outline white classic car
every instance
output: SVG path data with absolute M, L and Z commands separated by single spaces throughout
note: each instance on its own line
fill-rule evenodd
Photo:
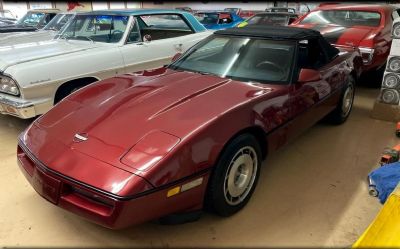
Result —
M 155 68 L 170 63 L 172 57 L 179 52 L 183 52 L 199 41 L 211 34 L 190 13 L 177 10 L 161 10 L 139 9 L 138 10 L 96 11 L 77 14 L 61 32 L 58 39 L 44 42 L 0 47 L 0 113 L 16 116 L 20 118 L 30 118 L 45 113 L 55 104 L 74 91 L 101 79 L 108 78 L 120 74 Z M 168 19 L 168 25 L 162 25 L 161 19 Z
M 43 28 L 37 31 L 33 32 L 20 32 L 4 33 L 0 33 L 0 46 L 11 46 L 19 44 L 28 43 L 47 41 L 51 40 L 56 37 L 58 33 L 75 15 L 75 13 L 59 13 Z

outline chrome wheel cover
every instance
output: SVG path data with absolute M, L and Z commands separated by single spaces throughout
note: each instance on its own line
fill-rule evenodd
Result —
M 236 205 L 242 202 L 248 195 L 255 181 L 256 174 L 258 169 L 258 162 L 257 155 L 254 149 L 250 145 L 242 148 L 235 154 L 230 163 L 224 179 L 224 193 L 225 199 L 229 205 Z
M 342 113 L 343 117 L 346 117 L 350 112 L 353 104 L 354 96 L 354 85 L 351 83 L 350 83 L 347 88 L 345 92 L 343 97 L 342 108 Z

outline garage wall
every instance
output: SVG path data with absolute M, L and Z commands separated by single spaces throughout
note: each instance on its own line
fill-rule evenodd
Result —
M 28 8 L 28 6 L 26 2 L 10 1 L 6 1 L 8 2 L 3 2 L 2 7 L 3 5 L 3 9 L 5 9 L 9 10 L 13 12 L 13 14 L 17 16 L 17 18 L 21 18 L 26 12 Z

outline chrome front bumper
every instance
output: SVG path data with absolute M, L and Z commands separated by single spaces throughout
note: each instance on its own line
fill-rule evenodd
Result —
M 37 115 L 34 104 L 31 102 L 20 99 L 16 100 L 11 99 L 14 97 L 6 97 L 0 96 L 0 113 L 3 114 L 15 116 L 24 119 L 26 119 L 34 117 Z

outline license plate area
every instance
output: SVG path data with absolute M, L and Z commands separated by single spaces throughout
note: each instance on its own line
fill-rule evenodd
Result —
M 57 204 L 59 199 L 61 182 L 58 180 L 46 174 L 36 167 L 32 181 L 32 184 L 35 190 L 43 197 L 49 201 L 55 204 Z

